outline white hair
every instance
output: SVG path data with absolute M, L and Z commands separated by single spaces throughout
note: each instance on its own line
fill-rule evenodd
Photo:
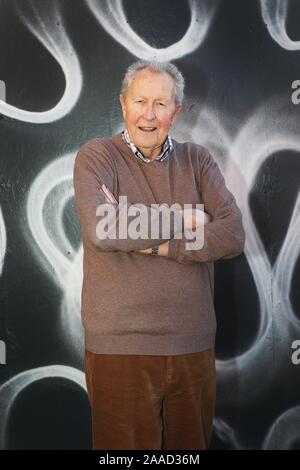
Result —
M 182 104 L 184 96 L 184 92 L 185 80 L 182 74 L 177 67 L 173 63 L 169 62 L 161 62 L 142 60 L 138 60 L 129 66 L 127 69 L 121 85 L 121 94 L 124 95 L 131 83 L 135 73 L 140 70 L 147 69 L 159 73 L 167 72 L 174 82 L 175 92 L 175 100 L 176 104 Z

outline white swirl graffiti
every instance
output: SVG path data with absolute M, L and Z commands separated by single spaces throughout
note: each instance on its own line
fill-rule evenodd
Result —
M 37 176 L 30 189 L 26 204 L 26 209 L 28 224 L 30 231 L 26 236 L 38 260 L 65 294 L 61 310 L 61 334 L 66 335 L 68 339 L 66 343 L 75 350 L 78 354 L 82 354 L 83 343 L 82 338 L 82 327 L 80 317 L 80 295 L 83 276 L 82 269 L 82 247 L 76 252 L 66 234 L 63 221 L 63 213 L 67 203 L 73 197 L 74 191 L 72 181 L 72 177 L 75 154 L 68 154 L 52 162 Z M 39 256 L 42 252 L 44 257 Z
M 86 390 L 86 386 L 84 374 L 83 372 L 68 366 L 58 365 L 50 365 L 52 366 L 41 367 L 23 372 L 16 375 L 1 386 L 0 387 L 0 397 L 1 401 L 0 412 L 0 449 L 7 449 L 6 436 L 6 432 L 9 420 L 9 417 L 15 401 L 19 394 L 32 384 L 40 380 L 48 378 L 58 378 L 60 377 L 68 379 L 76 384 L 84 390 Z
M 28 28 L 44 46 L 59 64 L 64 74 L 65 82 L 65 90 L 59 102 L 52 108 L 48 110 L 40 112 L 33 112 L 18 108 L 0 100 L 0 112 L 4 115 L 17 120 L 39 124 L 53 122 L 67 115 L 74 107 L 80 95 L 82 87 L 82 75 L 78 58 L 76 53 L 66 33 L 63 23 L 63 18 L 60 9 L 59 3 L 55 0 L 46 3 L 30 0 L 16 3 L 16 7 L 20 18 Z M 9 83 L 7 83 L 7 90 L 9 87 Z
M 289 0 L 260 0 L 261 4 L 262 17 L 272 38 L 283 48 L 291 51 L 300 49 L 300 41 L 293 41 L 288 35 L 286 29 L 286 23 L 288 11 L 288 6 Z
M 110 0 L 103 0 L 100 2 L 96 0 L 86 0 L 87 4 L 103 28 L 117 41 L 130 52 L 137 57 L 148 60 L 153 59 L 161 61 L 168 61 L 182 57 L 196 50 L 201 44 L 206 36 L 213 18 L 219 0 L 189 0 L 189 4 L 191 13 L 191 20 L 188 28 L 184 36 L 177 42 L 167 47 L 158 49 L 147 44 L 139 35 L 135 33 L 127 22 L 125 13 L 123 7 L 122 0 L 115 0 L 113 4 Z
M 1 206 L 0 208 L 0 275 L 1 275 L 3 268 L 7 242 L 5 225 L 2 213 Z

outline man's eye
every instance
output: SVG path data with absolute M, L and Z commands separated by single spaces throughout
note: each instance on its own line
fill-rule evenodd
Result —
M 163 103 L 159 103 L 160 106 L 165 106 L 165 104 Z

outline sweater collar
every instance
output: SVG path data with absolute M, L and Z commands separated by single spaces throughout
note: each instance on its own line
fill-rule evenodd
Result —
M 126 128 L 122 131 L 121 135 L 123 140 L 128 146 L 137 159 L 138 159 L 146 163 L 149 163 L 154 160 L 152 160 L 144 156 L 140 150 L 136 147 L 134 143 L 130 141 L 129 133 L 128 132 Z M 164 161 L 168 156 L 172 150 L 173 149 L 173 145 L 172 140 L 168 135 L 162 147 L 162 150 L 160 154 L 154 159 L 160 161 Z

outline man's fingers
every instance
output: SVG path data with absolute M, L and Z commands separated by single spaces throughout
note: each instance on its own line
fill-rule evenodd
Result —
M 211 217 L 208 213 L 204 212 L 204 222 L 205 224 L 210 222 L 211 221 Z
M 110 201 L 108 202 L 117 203 L 117 201 L 114 196 L 105 185 L 106 184 L 102 184 L 102 190 L 108 199 Z

